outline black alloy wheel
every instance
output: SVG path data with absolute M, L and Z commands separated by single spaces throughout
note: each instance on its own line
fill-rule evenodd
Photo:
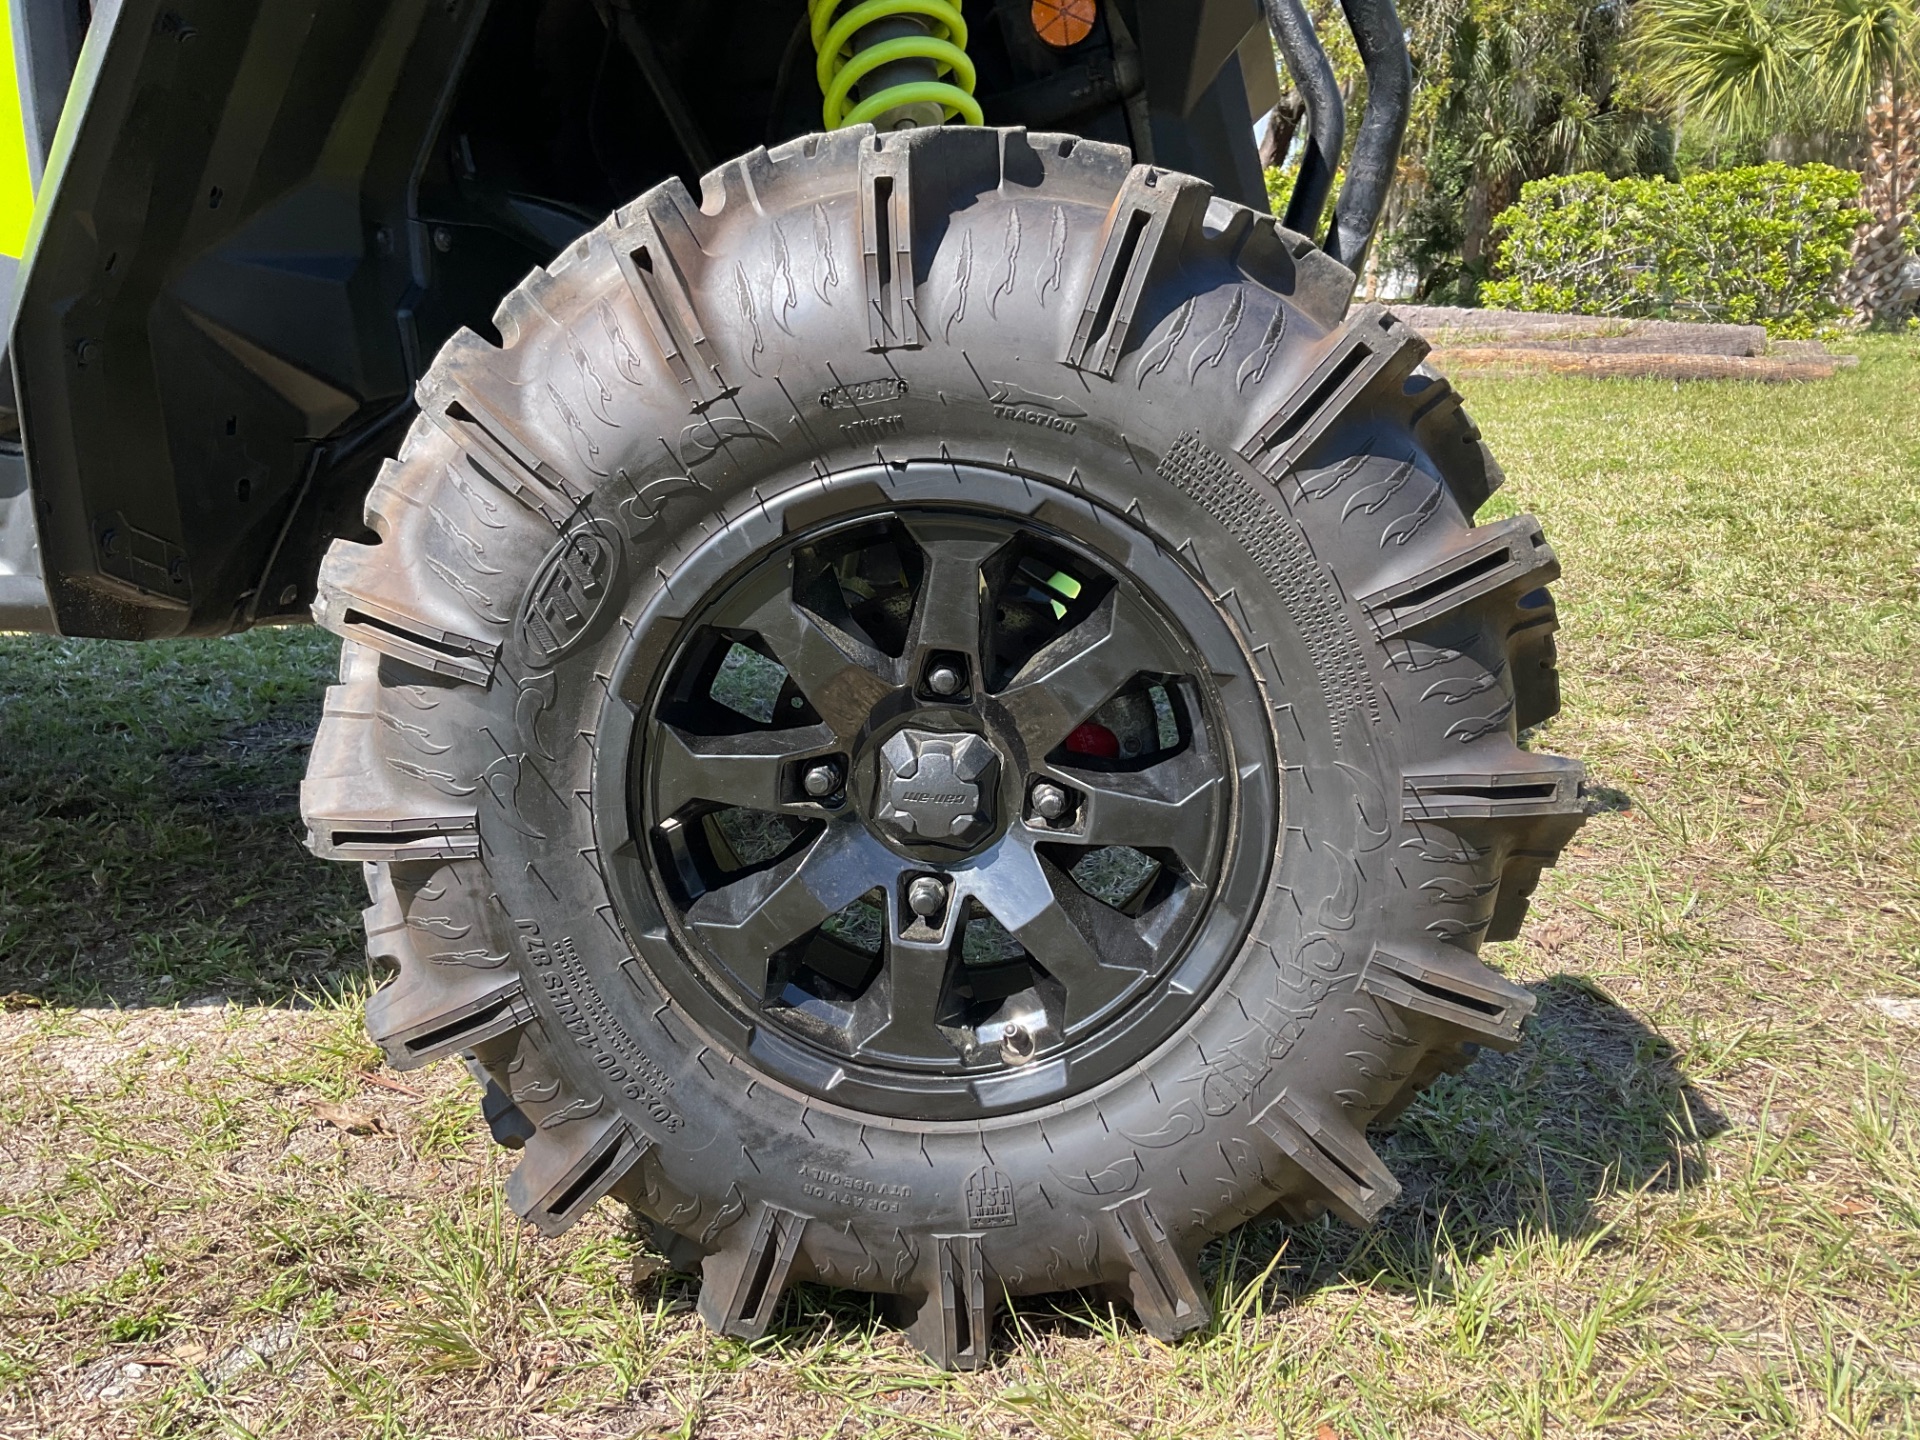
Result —
M 1267 806 L 1244 812 L 1257 833 L 1235 836 L 1236 744 L 1266 747 L 1257 731 L 1236 738 L 1225 721 L 1221 685 L 1177 616 L 1213 629 L 1216 651 L 1231 643 L 1199 588 L 1172 570 L 1173 596 L 1157 595 L 1076 538 L 1013 516 L 928 506 L 843 521 L 771 547 L 699 610 L 644 711 L 648 733 L 634 751 L 632 802 L 658 889 L 699 984 L 731 1008 L 760 1060 L 802 1088 L 888 1113 L 960 1119 L 1073 1092 L 1137 1060 L 1168 1034 L 1237 950 L 1244 924 L 1203 925 L 1231 864 L 1258 874 L 1271 847 Z M 975 474 L 949 486 L 959 495 L 991 494 L 994 478 Z

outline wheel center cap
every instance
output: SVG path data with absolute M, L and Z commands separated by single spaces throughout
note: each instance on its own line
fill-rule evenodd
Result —
M 994 821 L 994 795 L 1000 757 L 994 747 L 980 735 L 905 729 L 891 737 L 880 750 L 875 813 L 877 824 L 906 842 L 969 846 L 991 831 Z

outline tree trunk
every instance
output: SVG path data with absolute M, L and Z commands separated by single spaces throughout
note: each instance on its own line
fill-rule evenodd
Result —
M 1890 82 L 1868 114 L 1864 149 L 1862 202 L 1873 218 L 1856 233 L 1851 267 L 1840 287 L 1841 297 L 1862 324 L 1884 327 L 1903 325 L 1920 299 L 1920 265 L 1913 253 L 1916 196 L 1920 196 L 1920 105 L 1904 86 Z
M 1469 184 L 1463 219 L 1462 258 L 1464 269 L 1478 276 L 1482 271 L 1483 259 L 1491 227 L 1492 205 L 1491 185 L 1484 173 L 1477 173 Z
M 1260 147 L 1260 162 L 1263 169 L 1271 169 L 1283 164 L 1296 136 L 1305 111 L 1304 98 L 1296 91 L 1288 90 L 1280 102 L 1270 113 L 1268 126 Z

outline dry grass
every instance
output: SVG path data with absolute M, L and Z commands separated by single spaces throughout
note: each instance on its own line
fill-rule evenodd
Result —
M 1538 511 L 1572 567 L 1561 592 L 1569 710 L 1540 743 L 1583 755 L 1630 808 L 1597 818 L 1542 895 L 1528 938 L 1499 955 L 1544 1001 L 1527 1045 L 1440 1085 L 1384 1148 L 1409 1182 L 1406 1202 L 1366 1237 L 1332 1224 L 1242 1234 L 1218 1256 L 1216 1332 L 1172 1349 L 1079 1299 L 1023 1308 L 993 1369 L 971 1378 L 930 1373 L 858 1298 L 793 1295 L 775 1337 L 750 1350 L 703 1333 L 682 1281 L 632 1273 L 647 1257 L 602 1213 L 557 1244 L 533 1240 L 500 1211 L 501 1160 L 474 1136 L 472 1087 L 452 1066 L 386 1085 L 356 1025 L 350 881 L 297 851 L 291 793 L 329 644 L 313 634 L 138 649 L 0 640 L 0 975 L 0 1168 L 0 1435 L 320 1436 L 1411 1435 L 1881 1436 L 1920 1433 L 1920 492 L 1920 352 L 1888 343 L 1833 381 L 1803 389 L 1532 380 L 1474 385 L 1477 412 L 1515 478 L 1499 503 Z

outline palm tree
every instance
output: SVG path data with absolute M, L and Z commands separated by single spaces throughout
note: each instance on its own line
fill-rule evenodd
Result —
M 1470 272 L 1482 268 L 1493 217 L 1505 208 L 1530 170 L 1541 142 L 1543 94 L 1538 72 L 1545 57 L 1532 34 L 1503 15 L 1478 23 L 1470 16 L 1456 33 L 1453 60 L 1455 87 L 1442 112 L 1442 120 L 1465 139 L 1465 157 L 1471 166 L 1463 222 L 1462 261 Z
M 1920 299 L 1920 262 L 1913 253 L 1917 221 L 1915 201 L 1920 194 L 1920 108 L 1891 84 L 1882 89 L 1867 117 L 1865 163 L 1863 167 L 1863 203 L 1874 217 L 1856 236 L 1852 268 L 1841 284 L 1841 298 L 1863 323 L 1891 326 L 1904 323 Z
M 1494 219 L 1514 201 L 1525 180 L 1586 170 L 1631 173 L 1658 161 L 1657 129 L 1646 112 L 1611 105 L 1611 82 L 1599 57 L 1621 20 L 1617 4 L 1590 4 L 1530 10 L 1486 7 L 1487 14 L 1469 17 L 1455 32 L 1455 87 L 1441 118 L 1468 138 L 1465 151 L 1472 167 L 1464 225 L 1463 262 L 1471 270 L 1482 266 Z
M 1874 218 L 1857 235 L 1852 266 L 1842 293 L 1863 322 L 1897 323 L 1913 308 L 1911 250 L 1915 197 L 1920 191 L 1920 97 L 1915 90 L 1915 59 L 1920 47 L 1920 16 L 1911 0 L 1640 0 L 1635 47 L 1653 81 L 1684 115 L 1737 139 L 1761 135 L 1830 150 L 1835 139 L 1863 173 L 1863 201 Z
M 1664 168 L 1660 129 L 1651 115 L 1617 96 L 1618 58 L 1627 7 L 1619 0 L 1401 0 L 1416 66 L 1416 101 L 1413 131 L 1403 163 L 1407 172 L 1402 204 L 1418 209 L 1426 198 L 1449 199 L 1460 263 L 1469 277 L 1482 273 L 1491 257 L 1492 224 L 1528 180 L 1583 169 L 1635 173 Z M 1445 177 L 1429 173 L 1433 161 L 1445 166 Z M 1435 191 L 1436 179 L 1447 189 L 1443 197 Z

